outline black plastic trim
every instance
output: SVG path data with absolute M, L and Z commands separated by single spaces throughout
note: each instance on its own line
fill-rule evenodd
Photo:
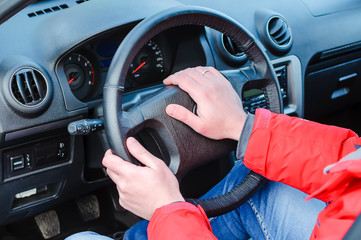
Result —
M 9 133 L 6 133 L 5 137 L 5 141 L 10 141 L 26 137 L 45 132 L 46 131 L 57 129 L 64 127 L 65 127 L 70 123 L 77 120 L 81 119 L 81 117 L 74 117 L 76 118 L 72 118 L 59 121 L 47 124 L 29 128 Z

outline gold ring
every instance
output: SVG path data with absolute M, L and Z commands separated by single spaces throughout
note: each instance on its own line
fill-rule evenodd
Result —
M 209 71 L 210 70 L 206 69 L 201 73 L 203 75 Z

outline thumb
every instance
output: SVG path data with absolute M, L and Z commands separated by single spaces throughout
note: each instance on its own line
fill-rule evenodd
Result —
M 142 146 L 135 138 L 131 137 L 130 137 L 126 140 L 126 144 L 127 146 L 129 151 L 135 158 L 146 166 L 150 168 L 155 169 L 157 165 L 157 161 L 162 161 L 153 155 Z

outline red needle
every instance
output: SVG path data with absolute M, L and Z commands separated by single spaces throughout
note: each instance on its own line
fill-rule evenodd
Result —
M 76 79 L 72 78 L 68 81 L 68 84 L 70 84 Z
M 142 67 L 146 64 L 146 62 L 142 62 L 132 73 L 134 74 L 136 72 Z

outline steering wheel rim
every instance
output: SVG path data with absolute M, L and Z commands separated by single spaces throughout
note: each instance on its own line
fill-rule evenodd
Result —
M 116 51 L 109 69 L 104 89 L 104 113 L 106 130 L 110 146 L 113 152 L 124 159 L 131 162 L 136 163 L 126 150 L 125 139 L 139 130 L 149 126 L 160 131 L 167 140 L 163 141 L 163 147 L 169 149 L 170 162 L 169 167 L 178 177 L 182 177 L 188 170 L 204 163 L 207 156 L 194 150 L 187 153 L 190 147 L 185 147 L 181 152 L 179 142 L 183 137 L 177 139 L 177 135 L 186 132 L 197 138 L 195 142 L 205 142 L 209 149 L 214 149 L 209 153 L 215 155 L 234 149 L 235 144 L 228 140 L 217 141 L 208 139 L 196 133 L 187 126 L 165 115 L 155 116 L 148 108 L 163 111 L 168 104 L 176 102 L 190 109 L 194 108 L 194 102 L 189 96 L 177 87 L 165 87 L 155 95 L 141 102 L 127 111 L 122 110 L 122 101 L 125 79 L 132 60 L 145 44 L 159 33 L 171 28 L 186 25 L 206 26 L 222 32 L 232 39 L 248 57 L 251 63 L 249 68 L 241 71 L 222 72 L 231 82 L 242 76 L 244 80 L 242 85 L 250 79 L 261 82 L 265 85 L 264 90 L 271 111 L 281 113 L 283 108 L 279 88 L 273 68 L 267 56 L 261 47 L 259 47 L 256 39 L 246 29 L 233 19 L 217 11 L 202 7 L 178 6 L 158 13 L 142 21 L 128 34 Z M 251 171 L 235 192 L 237 196 L 231 193 L 232 197 L 218 197 L 214 200 L 190 201 L 197 204 L 201 204 L 208 216 L 221 214 L 231 210 L 247 200 L 265 180 L 263 177 Z M 192 158 L 194 154 L 201 161 L 197 163 L 187 160 Z M 169 126 L 178 125 L 181 131 L 175 129 L 169 130 Z M 170 123 L 165 127 L 161 124 L 164 122 Z M 154 104 L 162 105 L 154 108 Z M 245 186 L 246 191 L 240 190 Z M 165 101 L 163 95 L 169 100 Z

